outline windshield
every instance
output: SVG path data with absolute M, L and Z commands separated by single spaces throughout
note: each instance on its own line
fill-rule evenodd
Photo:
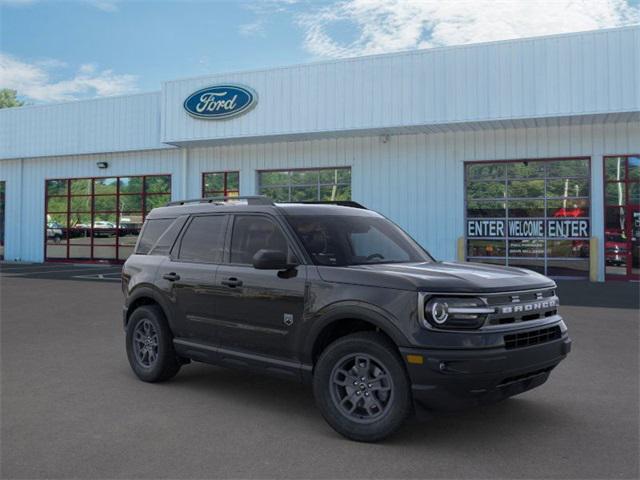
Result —
M 431 257 L 403 231 L 385 218 L 372 216 L 324 215 L 320 216 L 302 215 L 292 215 L 286 217 L 316 265 L 335 266 L 363 265 L 388 263 L 432 262 Z

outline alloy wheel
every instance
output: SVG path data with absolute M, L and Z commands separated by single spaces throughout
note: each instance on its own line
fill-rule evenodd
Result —
M 150 368 L 156 363 L 158 356 L 158 334 L 152 322 L 147 319 L 143 319 L 136 325 L 133 336 L 133 344 L 136 361 L 145 368 Z
M 386 368 L 382 362 L 369 354 L 359 353 L 348 355 L 342 358 L 333 369 L 330 378 L 331 397 L 338 410 L 350 420 L 360 423 L 371 423 L 380 419 L 390 410 L 394 395 L 393 381 Z

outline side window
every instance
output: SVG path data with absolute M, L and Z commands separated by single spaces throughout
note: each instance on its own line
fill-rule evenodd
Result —
M 211 215 L 209 216 L 197 216 L 193 218 L 182 238 L 179 255 L 180 260 L 208 263 L 221 263 L 224 244 L 225 229 L 227 218 L 225 215 Z
M 178 217 L 161 235 L 149 253 L 151 255 L 168 255 L 173 245 L 188 217 L 185 214 L 184 216 Z
M 233 227 L 231 243 L 231 255 L 230 262 L 240 264 L 252 264 L 253 258 L 257 251 L 263 249 L 277 250 L 285 252 L 288 252 L 288 243 L 286 238 L 278 225 L 264 216 L 237 215 L 235 219 Z
M 136 251 L 136 254 L 147 254 L 149 251 L 160 237 L 174 221 L 176 219 L 151 219 L 146 221 L 140 237 Z

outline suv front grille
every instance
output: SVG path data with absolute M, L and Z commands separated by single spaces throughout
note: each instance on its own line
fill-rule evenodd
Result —
M 496 306 L 496 313 L 489 314 L 486 325 L 502 325 L 541 319 L 558 314 L 557 311 L 558 300 L 555 294 L 555 290 L 553 288 L 535 291 L 507 293 L 496 295 L 491 295 L 486 297 L 488 306 Z M 510 311 L 504 311 L 506 307 L 512 307 Z
M 554 327 L 506 335 L 504 337 L 505 349 L 512 349 L 526 347 L 549 342 L 561 338 L 561 331 L 559 326 L 554 326 Z

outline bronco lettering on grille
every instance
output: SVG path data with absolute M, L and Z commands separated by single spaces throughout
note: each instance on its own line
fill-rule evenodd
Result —
M 500 307 L 500 313 L 504 314 L 508 314 L 530 312 L 556 307 L 557 303 L 556 299 L 550 299 L 548 300 L 535 302 L 518 305 L 512 305 Z

